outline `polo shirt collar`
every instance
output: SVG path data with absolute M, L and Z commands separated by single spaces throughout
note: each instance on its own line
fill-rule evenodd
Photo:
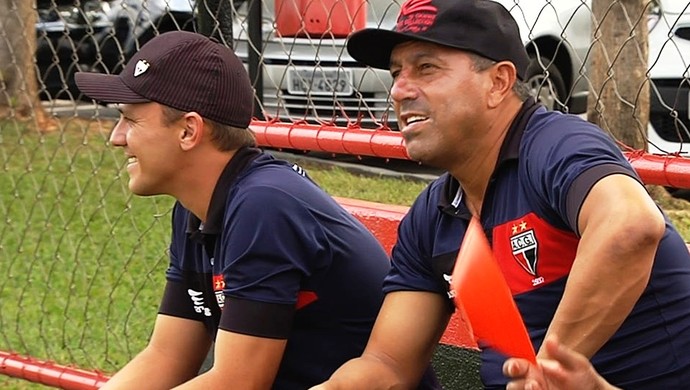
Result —
M 193 239 L 198 239 L 205 241 L 203 237 L 219 235 L 222 230 L 227 197 L 228 192 L 237 178 L 255 158 L 261 154 L 260 149 L 246 147 L 238 150 L 227 164 L 220 176 L 213 191 L 208 210 L 206 223 L 202 223 L 199 218 L 190 212 L 187 225 L 187 233 L 191 235 Z
M 507 162 L 518 159 L 520 144 L 527 124 L 532 115 L 541 105 L 536 102 L 533 98 L 527 98 L 523 103 L 515 118 L 513 120 L 507 132 L 501 147 L 495 169 L 493 175 Z M 462 189 L 458 181 L 447 172 L 443 178 L 443 188 L 438 205 L 440 211 L 468 219 L 471 215 L 462 201 Z

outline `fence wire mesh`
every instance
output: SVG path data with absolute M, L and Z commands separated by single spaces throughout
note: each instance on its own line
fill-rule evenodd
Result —
M 397 126 L 389 94 L 392 79 L 387 71 L 365 67 L 353 60 L 345 49 L 346 36 L 351 31 L 367 27 L 393 28 L 402 3 L 397 0 L 214 0 L 64 0 L 13 0 L 0 3 L 0 81 L 4 87 L 0 102 L 0 219 L 0 349 L 108 372 L 116 371 L 146 344 L 156 314 L 166 267 L 171 198 L 135 198 L 128 192 L 123 156 L 108 147 L 108 133 L 118 115 L 112 107 L 97 106 L 78 92 L 74 84 L 75 71 L 118 73 L 136 50 L 155 35 L 172 30 L 198 31 L 214 36 L 233 49 L 245 63 L 256 88 L 256 119 L 395 131 Z M 686 0 L 601 1 L 599 10 L 588 0 L 497 0 L 507 7 L 518 22 L 524 42 L 532 59 L 525 81 L 537 98 L 548 107 L 596 119 L 624 145 L 657 153 L 687 153 L 689 117 L 690 3 Z M 627 108 L 633 121 L 622 127 L 618 114 Z M 610 47 L 606 28 L 614 28 L 619 42 Z M 631 133 L 643 142 L 634 146 L 625 135 Z M 12 389 L 25 385 L 0 380 L 0 384 Z

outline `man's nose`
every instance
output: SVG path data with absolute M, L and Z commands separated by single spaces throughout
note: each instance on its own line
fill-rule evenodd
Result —
M 414 99 L 416 96 L 416 89 L 414 83 L 405 75 L 401 72 L 394 81 L 392 85 L 390 94 L 391 98 L 394 102 L 399 103 L 406 99 Z
M 110 135 L 110 141 L 111 145 L 116 146 L 126 146 L 126 134 L 125 127 L 122 120 L 119 120 L 116 124 L 112 131 Z

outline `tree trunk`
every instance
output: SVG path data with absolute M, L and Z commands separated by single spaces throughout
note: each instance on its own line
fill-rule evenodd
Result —
M 38 95 L 38 85 L 34 61 L 34 57 L 36 49 L 36 34 L 35 25 L 37 17 L 34 1 L 20 0 L 5 0 L 0 2 L 0 83 L 4 91 L 0 96 L 0 118 L 6 118 L 22 120 L 33 119 L 40 130 L 44 131 L 56 129 L 56 125 L 46 114 L 41 105 Z
M 592 0 L 592 56 L 589 75 L 591 81 L 587 115 L 589 121 L 598 125 L 624 145 L 636 149 L 646 150 L 646 138 L 649 116 L 650 82 L 646 75 L 648 56 L 648 35 L 647 16 L 650 0 Z

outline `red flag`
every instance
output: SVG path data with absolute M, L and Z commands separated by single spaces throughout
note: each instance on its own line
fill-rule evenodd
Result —
M 536 363 L 535 352 L 520 314 L 514 302 L 509 288 L 497 263 L 480 223 L 476 218 L 472 218 L 460 248 L 451 279 L 451 288 L 456 306 L 465 312 L 475 338 L 509 357 L 524 358 Z

